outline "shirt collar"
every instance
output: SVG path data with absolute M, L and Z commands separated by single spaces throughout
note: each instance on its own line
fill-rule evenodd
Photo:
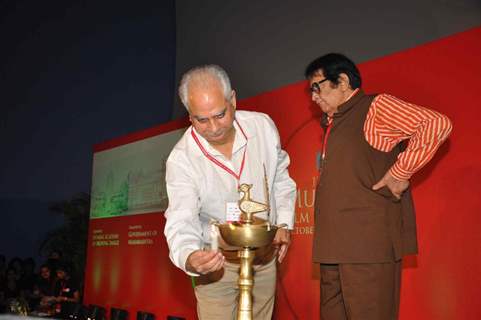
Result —
M 357 104 L 361 98 L 365 95 L 363 90 L 359 88 L 356 88 L 351 94 L 346 101 L 339 106 L 337 111 L 330 119 L 325 113 L 323 114 L 321 119 L 321 123 L 323 126 L 327 126 L 333 119 L 339 118 L 341 117 L 350 110 L 353 106 Z

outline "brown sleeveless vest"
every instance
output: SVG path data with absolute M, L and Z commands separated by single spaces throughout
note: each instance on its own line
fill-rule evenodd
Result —
M 315 228 L 313 248 L 313 261 L 319 263 L 377 263 L 398 260 L 404 255 L 417 253 L 417 245 L 415 215 L 410 191 L 405 192 L 398 202 L 386 187 L 378 191 L 372 191 L 372 186 L 379 181 L 394 163 L 402 149 L 401 145 L 396 146 L 391 152 L 383 152 L 372 148 L 365 139 L 363 126 L 370 106 L 375 96 L 367 96 L 361 90 L 339 108 L 335 115 L 327 144 L 326 158 L 323 164 L 316 192 L 315 209 Z M 322 122 L 325 131 L 327 124 L 327 118 L 324 114 Z

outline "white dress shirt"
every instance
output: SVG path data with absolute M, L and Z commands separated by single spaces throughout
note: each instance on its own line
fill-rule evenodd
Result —
M 237 202 L 239 198 L 238 185 L 243 183 L 252 184 L 251 196 L 253 200 L 265 203 L 264 180 L 264 164 L 266 169 L 271 204 L 270 221 L 274 224 L 287 224 L 289 229 L 293 229 L 296 192 L 296 184 L 289 176 L 287 168 L 290 162 L 287 153 L 281 149 L 279 135 L 273 122 L 266 114 L 246 111 L 236 111 L 234 125 L 236 129 L 231 159 L 229 160 L 218 151 L 211 147 L 208 142 L 197 133 L 193 127 L 189 127 L 172 151 L 167 161 L 166 180 L 169 205 L 165 213 L 166 223 L 164 232 L 170 249 L 170 258 L 176 266 L 187 272 L 185 266 L 188 256 L 194 251 L 206 247 L 210 242 L 210 221 L 214 219 L 222 223 L 226 221 L 226 203 Z M 232 175 L 206 157 L 192 137 L 192 129 L 196 134 L 200 143 L 207 152 L 238 175 L 245 149 L 245 164 L 239 181 Z M 267 213 L 260 213 L 256 217 L 267 219 Z

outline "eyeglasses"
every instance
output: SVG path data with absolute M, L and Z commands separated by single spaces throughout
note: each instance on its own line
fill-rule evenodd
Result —
M 319 94 L 321 90 L 319 85 L 328 80 L 327 78 L 324 79 L 317 82 L 313 82 L 310 87 L 310 92 L 313 93 Z

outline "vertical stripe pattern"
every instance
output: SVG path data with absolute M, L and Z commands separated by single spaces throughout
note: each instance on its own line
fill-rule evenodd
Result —
M 438 148 L 449 135 L 452 129 L 451 121 L 444 115 L 434 111 L 402 100 L 393 96 L 385 94 L 380 94 L 374 100 L 370 108 L 364 124 L 364 132 L 367 142 L 375 149 L 385 152 L 389 152 L 399 143 L 404 140 L 409 139 L 407 147 L 405 151 L 399 154 L 398 159 L 395 164 L 391 167 L 390 172 L 396 179 L 403 180 L 407 180 L 416 172 L 424 166 L 433 156 Z

